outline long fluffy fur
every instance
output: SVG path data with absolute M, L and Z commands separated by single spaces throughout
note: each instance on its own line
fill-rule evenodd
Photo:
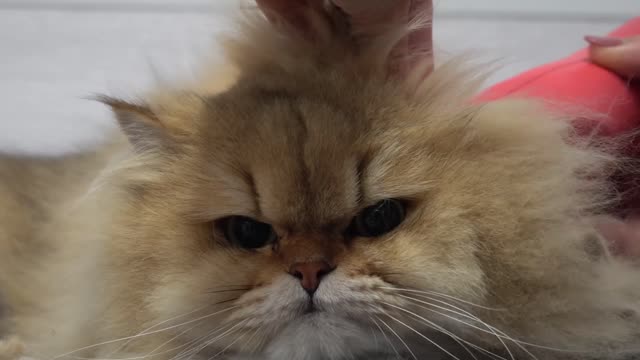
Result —
M 91 154 L 55 160 L 3 158 L 0 167 L 0 295 L 8 310 L 4 333 L 20 335 L 31 355 L 46 358 L 62 354 L 100 358 L 113 356 L 171 358 L 181 350 L 162 352 L 157 347 L 184 345 L 220 326 L 234 326 L 248 338 L 237 345 L 225 337 L 201 351 L 208 358 L 229 349 L 228 358 L 313 359 L 392 358 L 391 346 L 410 356 L 384 327 L 385 323 L 422 358 L 447 355 L 392 319 L 405 322 L 462 358 L 468 355 L 458 343 L 407 313 L 419 314 L 463 340 L 507 357 L 510 350 L 519 358 L 536 355 L 542 359 L 620 359 L 637 353 L 640 340 L 640 269 L 610 256 L 589 221 L 608 207 L 614 195 L 606 179 L 618 166 L 607 145 L 578 137 L 569 122 L 524 99 L 482 104 L 470 102 L 480 78 L 453 60 L 424 78 L 426 65 L 401 76 L 388 73 L 387 61 L 394 43 L 412 29 L 403 24 L 382 29 L 378 38 L 349 33 L 337 15 L 328 19 L 309 12 L 313 41 L 288 29 L 275 27 L 261 18 L 250 18 L 237 36 L 226 41 L 230 62 L 238 78 L 181 89 L 160 89 L 149 95 L 145 104 L 127 107 L 110 100 L 132 145 L 118 141 Z M 330 242 L 339 262 L 337 270 L 324 280 L 316 295 L 318 315 L 304 314 L 305 294 L 293 278 L 282 271 L 284 255 L 267 251 L 245 252 L 229 247 L 219 233 L 212 232 L 211 221 L 233 214 L 251 215 L 289 229 L 303 229 L 304 237 L 280 246 L 300 255 Z M 379 239 L 356 239 L 346 247 L 336 232 L 324 233 L 327 224 L 347 223 L 359 209 L 375 200 L 398 197 L 411 203 L 410 215 L 398 230 Z M 194 326 L 185 336 L 175 320 L 176 329 L 123 340 L 177 316 Z M 378 337 L 391 336 L 387 343 L 374 342 L 368 334 L 379 331 Z M 200 322 L 203 309 L 220 314 Z M 454 312 L 437 311 L 433 298 Z M 429 313 L 419 300 L 432 302 Z M 204 79 L 216 79 L 207 68 Z M 472 312 L 477 320 L 462 317 Z

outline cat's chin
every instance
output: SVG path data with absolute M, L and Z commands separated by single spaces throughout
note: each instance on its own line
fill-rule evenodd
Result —
M 392 360 L 407 360 L 415 358 L 403 348 L 401 344 L 384 337 L 376 330 L 367 325 L 328 311 L 316 310 L 308 312 L 287 324 L 279 334 L 274 337 L 260 354 L 249 355 L 243 354 L 235 354 L 227 359 L 232 360 L 250 359 L 271 360 L 293 359 L 300 360 Z M 444 359 L 442 352 L 425 344 L 413 343 L 412 349 L 420 358 L 437 359 Z M 459 359 L 466 359 L 463 355 Z
M 204 360 L 220 354 L 221 351 L 225 352 L 223 359 L 228 360 L 254 359 L 269 360 L 295 359 L 300 360 L 350 359 L 354 360 L 365 359 L 381 360 L 392 359 L 405 359 L 392 351 L 385 339 L 378 334 L 372 335 L 371 329 L 365 324 L 333 312 L 324 310 L 310 305 L 305 311 L 300 313 L 282 326 L 279 331 L 275 332 L 259 353 L 249 354 L 231 350 L 225 351 L 221 348 L 217 347 L 202 349 L 196 358 Z M 241 345 L 237 349 L 245 348 Z
M 356 322 L 328 312 L 312 308 L 304 314 L 287 324 L 277 337 L 272 340 L 265 350 L 263 355 L 265 359 L 299 359 L 303 360 L 355 358 L 360 359 L 386 359 L 391 357 L 385 355 L 389 348 L 384 347 L 381 339 L 374 338 L 369 330 Z

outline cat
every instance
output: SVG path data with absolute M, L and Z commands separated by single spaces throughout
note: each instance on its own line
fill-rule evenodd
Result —
M 470 101 L 479 83 L 477 71 L 453 60 L 434 69 L 416 64 L 407 72 L 393 73 L 388 65 L 390 46 L 412 29 L 404 25 L 387 26 L 377 37 L 363 38 L 351 33 L 337 13 L 333 18 L 310 13 L 307 33 L 254 16 L 240 25 L 241 32 L 225 41 L 230 68 L 205 69 L 202 79 L 217 79 L 215 72 L 226 74 L 223 80 L 152 91 L 142 103 L 103 97 L 98 99 L 112 108 L 122 131 L 94 150 L 58 158 L 30 158 L 8 155 L 0 157 L 0 303 L 5 306 L 1 333 L 26 355 L 38 359 L 527 359 L 628 359 L 640 357 L 640 268 L 628 260 L 612 256 L 590 222 L 614 199 L 607 177 L 618 161 L 608 150 L 576 135 L 569 121 L 549 113 L 533 101 L 512 99 L 480 104 Z

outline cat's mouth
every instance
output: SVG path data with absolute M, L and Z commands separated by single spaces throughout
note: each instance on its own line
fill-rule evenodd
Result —
M 304 309 L 302 314 L 303 316 L 305 315 L 317 313 L 321 311 L 323 311 L 322 310 L 318 308 L 318 306 L 314 304 L 314 302 L 312 298 L 310 298 L 306 305 L 305 309 Z

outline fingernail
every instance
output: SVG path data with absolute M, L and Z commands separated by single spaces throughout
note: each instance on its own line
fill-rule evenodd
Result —
M 606 47 L 610 47 L 619 45 L 623 43 L 622 39 L 616 38 L 596 36 L 587 35 L 584 38 L 588 43 L 595 46 Z

